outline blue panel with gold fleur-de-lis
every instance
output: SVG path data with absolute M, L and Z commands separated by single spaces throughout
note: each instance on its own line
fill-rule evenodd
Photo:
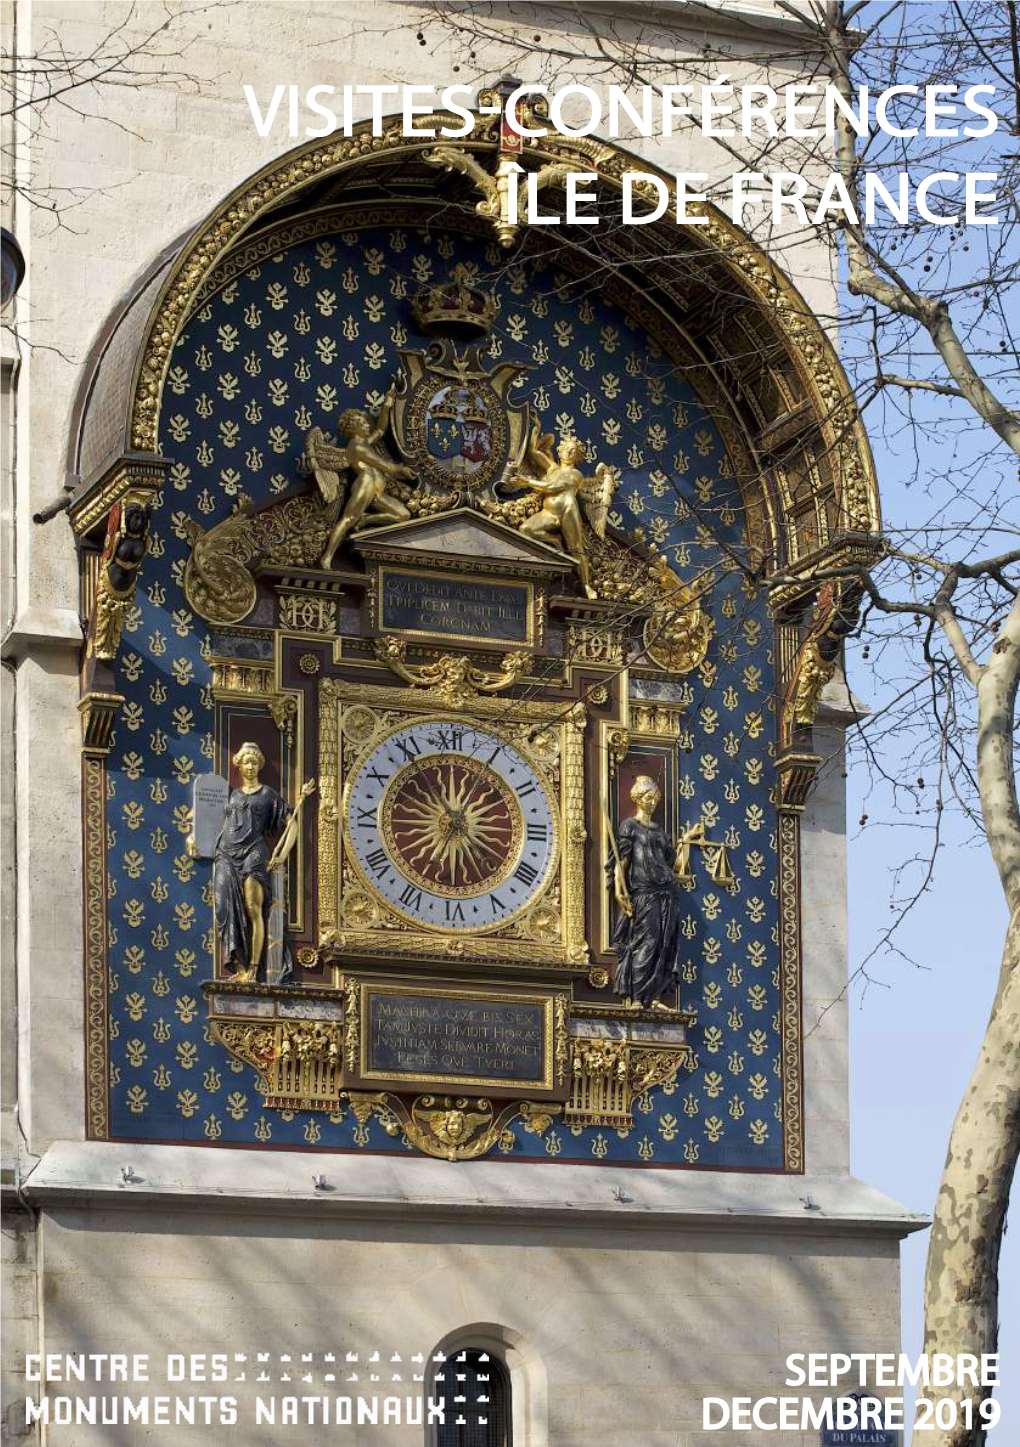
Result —
M 193 779 L 214 766 L 207 627 L 190 610 L 182 589 L 189 519 L 206 529 L 230 512 L 242 493 L 262 504 L 295 485 L 305 432 L 314 424 L 331 431 L 343 406 L 378 406 L 397 369 L 396 349 L 425 344 L 415 333 L 408 301 L 420 286 L 466 264 L 498 295 L 500 312 L 489 343 L 491 357 L 532 363 L 525 386 L 546 431 L 569 427 L 621 475 L 610 522 L 659 546 L 688 581 L 714 567 L 713 639 L 703 667 L 693 674 L 674 768 L 682 819 L 704 818 L 711 838 L 727 843 L 738 885 L 732 893 L 699 872 L 683 925 L 689 951 L 683 999 L 697 1007 L 692 1064 L 674 1086 L 640 1097 L 630 1132 L 556 1124 L 542 1137 L 519 1132 L 501 1146 L 511 1157 L 767 1170 L 784 1168 L 772 707 L 774 674 L 766 606 L 727 564 L 717 540 L 743 536 L 739 494 L 718 431 L 676 361 L 593 282 L 580 287 L 546 262 L 510 267 L 490 245 L 438 231 L 378 227 L 314 236 L 264 256 L 219 289 L 187 325 L 171 357 L 161 415 L 161 451 L 172 462 L 152 523 L 152 546 L 116 665 L 124 699 L 108 770 L 110 1134 L 159 1141 L 407 1151 L 374 1121 L 360 1127 L 352 1114 L 263 1110 L 254 1072 L 209 1038 L 200 982 L 211 975 L 212 922 L 208 863 L 191 861 L 185 849 Z

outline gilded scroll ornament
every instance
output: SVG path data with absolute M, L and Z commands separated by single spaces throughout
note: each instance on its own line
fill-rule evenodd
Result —
M 683 1057 L 674 1050 L 664 1049 L 632 1049 L 628 1063 L 629 1085 L 634 1094 L 638 1095 L 654 1087 L 672 1084 L 679 1070 Z
M 563 1107 L 541 1103 L 519 1102 L 509 1105 L 496 1113 L 490 1100 L 484 1098 L 426 1095 L 416 1096 L 409 1108 L 400 1097 L 384 1092 L 351 1092 L 344 1093 L 362 1126 L 374 1114 L 389 1135 L 403 1133 L 409 1144 L 431 1157 L 451 1161 L 476 1159 L 487 1154 L 508 1137 L 509 1129 L 515 1119 L 520 1119 L 526 1131 L 542 1135 Z
M 279 693 L 270 697 L 268 701 L 269 710 L 276 727 L 286 738 L 288 742 L 292 741 L 295 721 L 298 713 L 298 700 L 296 695 L 288 693 Z
M 314 567 L 328 538 L 331 522 L 328 509 L 319 495 L 301 494 L 256 512 L 249 511 L 249 500 L 243 497 L 237 509 L 205 532 L 193 519 L 184 519 L 181 525 L 193 548 L 185 570 L 184 587 L 190 606 L 198 615 L 218 626 L 241 622 L 255 606 L 257 591 L 251 568 L 266 561 L 281 566 Z
M 491 222 L 501 247 L 508 248 L 513 245 L 520 229 L 518 221 L 520 199 L 519 190 L 523 168 L 516 159 L 518 152 L 502 149 L 498 156 L 495 175 L 490 175 L 469 152 L 449 145 L 440 145 L 425 153 L 424 159 L 430 164 L 465 176 L 482 196 L 475 206 L 476 213 Z M 554 185 L 562 185 L 573 168 L 568 164 L 549 164 L 534 173 L 530 185 L 531 195 Z
M 700 666 L 707 653 L 713 630 L 711 620 L 701 606 L 704 587 L 697 595 L 663 562 L 658 574 L 660 589 L 654 610 L 646 621 L 644 631 L 645 651 L 654 663 L 674 674 L 685 674 Z
M 628 728 L 611 728 L 606 735 L 606 747 L 611 771 L 615 770 L 626 757 L 630 749 L 631 741 L 631 735 Z
M 528 1101 L 523 1101 L 517 1107 L 520 1120 L 524 1130 L 528 1133 L 542 1135 L 550 1128 L 555 1118 L 562 1113 L 563 1107 L 558 1105 L 552 1105 Z
M 106 542 L 100 562 L 97 580 L 94 624 L 87 650 L 98 659 L 110 661 L 115 658 L 125 620 L 134 604 L 137 573 L 148 548 L 149 508 L 129 495 L 124 501 L 113 506 L 109 516 Z
M 214 1033 L 229 1052 L 236 1057 L 255 1067 L 263 1076 L 271 1067 L 276 1055 L 275 1027 L 271 1024 L 259 1025 L 218 1020 L 213 1022 Z
M 239 623 L 255 606 L 257 594 L 255 581 L 245 564 L 234 555 L 233 546 L 250 526 L 250 518 L 238 510 L 206 532 L 192 519 L 185 519 L 183 526 L 193 548 L 185 569 L 184 588 L 189 604 L 199 616 L 215 624 Z
M 406 664 L 406 641 L 393 636 L 386 636 L 375 641 L 375 655 L 399 676 L 414 687 L 428 690 L 447 706 L 462 708 L 478 695 L 496 693 L 518 682 L 532 663 L 532 655 L 527 650 L 517 650 L 504 655 L 499 671 L 480 669 L 465 656 L 443 655 L 433 663 L 421 665 Z

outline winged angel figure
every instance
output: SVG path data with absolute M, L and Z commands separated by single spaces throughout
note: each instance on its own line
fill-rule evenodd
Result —
M 441 166 L 448 171 L 458 171 L 470 180 L 484 198 L 475 205 L 476 212 L 494 223 L 501 247 L 511 247 L 519 228 L 516 222 L 511 222 L 509 202 L 510 188 L 518 186 L 517 177 L 523 169 L 512 157 L 501 156 L 495 176 L 490 175 L 471 155 L 452 146 L 437 146 L 425 154 L 424 159 L 431 165 Z M 534 173 L 533 185 L 535 194 L 549 186 L 563 182 L 572 169 L 569 164 L 551 163 Z
M 604 538 L 609 510 L 617 482 L 616 471 L 603 462 L 597 465 L 594 477 L 586 478 L 577 466 L 585 456 L 585 443 L 571 435 L 561 436 L 557 459 L 553 451 L 553 434 L 543 434 L 535 423 L 523 459 L 528 472 L 520 472 L 513 477 L 512 484 L 527 487 L 542 498 L 542 508 L 520 524 L 520 532 L 548 542 L 552 534 L 559 533 L 567 550 L 574 559 L 582 586 L 588 598 L 595 598 L 586 551 L 582 513 L 598 539 Z
M 367 413 L 358 407 L 345 410 L 338 420 L 338 431 L 347 444 L 339 447 L 328 441 L 322 429 L 314 427 L 307 433 L 305 452 L 321 494 L 333 516 L 340 515 L 332 530 L 319 565 L 330 569 L 337 548 L 347 535 L 362 522 L 391 523 L 408 519 L 411 514 L 404 504 L 386 490 L 390 481 L 415 477 L 412 469 L 391 459 L 379 446 L 389 424 L 394 397 L 392 388 L 385 397 L 374 428 Z M 346 504 L 340 513 L 343 502 L 343 472 L 349 470 L 354 474 Z

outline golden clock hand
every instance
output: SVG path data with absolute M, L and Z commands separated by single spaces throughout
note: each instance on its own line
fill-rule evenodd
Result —
M 490 845 L 483 835 L 484 829 L 492 827 L 486 825 L 484 815 L 500 807 L 498 799 L 485 802 L 480 799 L 466 805 L 463 803 L 464 789 L 463 784 L 457 792 L 455 801 L 457 813 L 462 824 L 459 834 L 465 845 L 465 851 L 479 876 L 483 874 L 483 866 L 478 857 L 479 852 L 491 861 L 499 861 L 498 846 Z
M 434 802 L 442 809 L 448 813 L 450 812 L 449 807 L 441 795 L 436 789 L 429 776 L 426 768 L 421 769 L 418 773 L 416 780 L 412 780 L 412 784 L 420 780 L 431 795 Z

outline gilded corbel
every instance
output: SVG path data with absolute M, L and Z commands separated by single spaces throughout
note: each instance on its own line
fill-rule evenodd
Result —
M 88 655 L 107 662 L 115 660 L 124 623 L 134 604 L 138 570 L 148 550 L 150 511 L 148 498 L 129 494 L 110 509 L 105 543 L 98 570 L 94 610 L 87 646 Z

